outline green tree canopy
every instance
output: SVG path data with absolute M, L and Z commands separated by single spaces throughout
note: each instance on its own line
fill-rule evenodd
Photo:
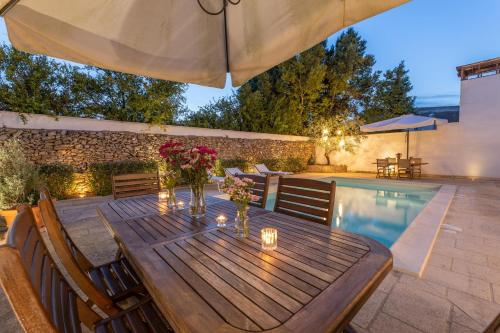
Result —
M 122 73 L 88 66 L 83 67 L 61 63 L 42 55 L 33 55 L 18 51 L 8 45 L 1 45 L 0 50 L 0 107 L 4 110 L 26 113 L 34 113 L 61 116 L 91 117 L 105 119 L 163 124 L 171 124 L 182 110 L 185 99 L 183 94 L 186 88 L 185 84 Z

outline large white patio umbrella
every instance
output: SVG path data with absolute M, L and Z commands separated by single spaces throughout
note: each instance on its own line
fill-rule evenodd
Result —
M 231 72 L 233 85 L 238 86 L 254 76 L 315 45 L 340 29 L 409 1 L 405 0 L 105 0 L 0 0 L 0 14 L 4 16 L 10 40 L 14 47 L 23 51 L 42 54 L 119 71 L 181 82 L 188 82 L 217 87 L 224 87 L 227 72 Z
M 407 147 L 406 156 L 409 156 L 409 131 L 428 130 L 436 130 L 438 125 L 448 124 L 448 120 L 436 118 L 415 115 L 413 114 L 409 114 L 377 122 L 361 126 L 360 128 L 362 132 L 369 133 L 380 133 L 385 132 L 406 131 L 406 141 Z

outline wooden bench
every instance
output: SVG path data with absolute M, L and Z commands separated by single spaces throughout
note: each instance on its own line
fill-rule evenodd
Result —
M 262 208 L 265 208 L 269 189 L 271 175 L 266 175 L 266 176 L 254 174 L 239 174 L 235 177 L 237 177 L 241 179 L 246 178 L 251 179 L 255 184 L 252 189 L 252 194 L 258 197 L 258 200 L 250 202 L 250 205 Z
M 145 297 L 132 307 L 103 319 L 85 302 L 76 293 L 57 267 L 41 236 L 40 232 L 36 225 L 32 210 L 26 206 L 22 206 L 10 230 L 6 240 L 0 247 L 0 282 L 15 313 L 24 331 L 30 333 L 36 333 L 40 332 L 49 333 L 59 332 L 64 333 L 82 333 L 81 323 L 98 333 L 131 332 L 172 332 L 169 325 L 159 312 L 156 306 L 149 297 Z
M 115 199 L 156 193 L 160 191 L 160 185 L 159 176 L 158 172 L 154 173 L 129 174 L 121 175 L 112 175 L 112 183 L 113 195 Z
M 315 222 L 327 225 L 331 225 L 333 216 L 336 187 L 335 181 L 328 183 L 316 180 L 295 178 L 287 178 L 280 176 L 278 186 L 277 195 L 275 203 L 274 211 Z

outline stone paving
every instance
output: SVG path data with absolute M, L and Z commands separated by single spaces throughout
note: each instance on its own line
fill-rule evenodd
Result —
M 384 281 L 353 320 L 353 325 L 360 333 L 371 332 L 428 332 L 435 333 L 446 332 L 455 333 L 482 332 L 486 327 L 500 312 L 500 181 L 453 179 L 426 179 L 422 181 L 457 185 L 457 191 L 444 223 L 458 227 L 462 231 L 441 230 L 423 277 L 419 278 L 393 271 Z M 98 218 L 94 207 L 99 203 L 112 198 L 103 197 L 58 202 L 56 207 L 74 240 L 96 265 L 113 259 L 117 246 Z M 0 292 L 0 320 L 2 324 L 2 332 L 22 332 L 2 292 Z M 374 177 L 366 174 L 342 174 L 339 176 L 358 177 Z

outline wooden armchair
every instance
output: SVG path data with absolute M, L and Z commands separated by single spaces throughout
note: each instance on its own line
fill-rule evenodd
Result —
M 90 306 L 79 297 L 58 269 L 44 243 L 37 227 L 31 208 L 22 206 L 10 230 L 5 244 L 0 245 L 0 282 L 15 313 L 25 332 L 32 333 L 42 332 L 47 333 L 59 332 L 63 333 L 82 333 L 81 323 L 96 332 L 173 332 L 168 323 L 159 312 L 156 306 L 149 297 L 145 298 L 128 310 L 117 312 L 104 320 L 92 310 Z
M 114 199 L 157 193 L 160 191 L 160 183 L 159 176 L 158 172 L 154 173 L 133 174 L 117 175 L 112 175 L 112 186 Z
M 376 164 L 377 162 L 377 178 L 385 177 L 389 175 L 389 166 L 388 159 L 377 159 Z
M 333 181 L 329 183 L 315 180 L 295 178 L 285 178 L 280 176 L 278 186 L 277 194 L 274 211 L 300 218 L 327 225 L 331 225 L 333 217 L 335 195 L 336 189 L 336 183 Z
M 94 266 L 79 249 L 71 238 L 61 222 L 57 214 L 49 193 L 46 189 L 41 189 L 40 194 L 39 208 L 40 210 L 40 217 L 47 230 L 48 235 L 56 253 L 71 277 L 80 287 L 84 293 L 88 296 L 90 301 L 95 304 L 109 315 L 117 313 L 120 309 L 115 303 L 133 296 L 142 295 L 145 293 L 142 283 L 126 259 L 122 258 L 99 266 Z
M 409 178 L 412 176 L 411 171 L 410 161 L 407 159 L 399 159 L 398 162 L 397 177 L 398 179 L 404 177 Z
M 258 200 L 250 202 L 250 205 L 257 206 L 255 207 L 265 208 L 267 200 L 271 176 L 269 175 L 264 176 L 255 174 L 239 174 L 235 176 L 241 179 L 246 178 L 251 179 L 255 184 L 252 190 L 252 194 L 258 197 Z

